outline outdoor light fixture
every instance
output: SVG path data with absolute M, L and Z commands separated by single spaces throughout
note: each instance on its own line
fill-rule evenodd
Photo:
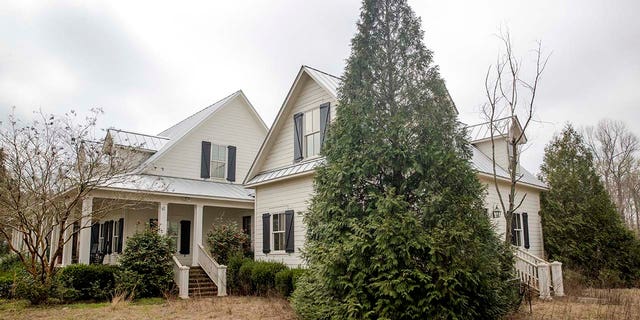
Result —
M 497 204 L 496 204 L 492 213 L 492 217 L 495 218 L 499 218 L 501 214 L 501 211 Z

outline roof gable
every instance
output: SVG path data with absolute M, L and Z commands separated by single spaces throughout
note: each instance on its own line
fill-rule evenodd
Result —
M 197 112 L 160 133 L 159 135 L 170 139 L 154 154 L 148 159 L 140 165 L 137 171 L 141 172 L 150 165 L 165 155 L 170 150 L 182 140 L 191 132 L 195 130 L 214 115 L 218 111 L 230 104 L 228 103 L 236 99 L 241 99 L 246 103 L 242 104 L 248 106 L 252 114 L 264 129 L 267 130 L 266 125 L 262 119 L 257 113 L 255 109 L 241 90 L 239 90 L 232 94 Z

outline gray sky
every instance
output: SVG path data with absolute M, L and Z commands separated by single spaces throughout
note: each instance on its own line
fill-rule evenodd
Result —
M 337 75 L 341 75 L 359 12 L 360 2 L 339 0 L 309 1 L 224 1 L 182 2 L 176 7 L 163 2 L 132 2 L 57 1 L 55 5 L 42 1 L 3 1 L 0 5 L 0 118 L 5 118 L 14 105 L 19 114 L 27 116 L 39 108 L 55 113 L 101 107 L 106 112 L 100 125 L 154 134 L 238 89 L 242 89 L 269 126 L 272 122 L 301 64 L 307 64 Z M 540 87 L 536 119 L 529 135 L 531 146 L 523 157 L 523 165 L 536 173 L 542 160 L 544 145 L 568 120 L 579 127 L 593 124 L 606 117 L 625 121 L 634 133 L 640 134 L 640 21 L 635 15 L 640 9 L 639 1 L 409 1 L 422 20 L 427 46 L 435 52 L 435 60 L 460 111 L 461 120 L 468 124 L 481 122 L 480 107 L 485 101 L 483 94 L 484 78 L 488 66 L 495 61 L 500 45 L 495 35 L 501 26 L 509 26 L 517 53 L 525 65 L 531 65 L 536 40 L 542 40 L 544 49 L 552 55 Z

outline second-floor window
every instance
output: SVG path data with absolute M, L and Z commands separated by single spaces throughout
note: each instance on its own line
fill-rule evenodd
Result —
M 285 217 L 284 213 L 276 213 L 272 217 L 273 249 L 275 251 L 281 251 L 285 250 Z
M 304 127 L 304 144 L 305 148 L 304 152 L 305 158 L 317 155 L 320 153 L 321 142 L 320 131 L 320 108 L 315 108 L 314 110 L 308 111 L 304 114 L 304 118 L 305 122 Z
M 212 144 L 211 147 L 212 148 L 211 153 L 211 178 L 225 178 L 227 155 L 227 147 L 222 145 Z

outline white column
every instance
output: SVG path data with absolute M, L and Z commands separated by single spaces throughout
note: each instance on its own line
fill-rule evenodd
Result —
M 168 217 L 168 203 L 164 202 L 159 203 L 158 214 L 158 233 L 162 235 L 167 235 Z
M 550 288 L 551 282 L 550 275 L 549 264 L 545 263 L 538 263 L 537 267 L 538 269 L 538 276 L 539 286 L 540 298 L 544 300 L 550 299 Z
M 72 260 L 72 245 L 73 245 L 71 240 L 68 240 L 63 246 L 62 260 L 62 264 L 63 266 L 67 266 L 71 264 Z M 72 238 L 72 229 L 68 228 L 66 228 L 64 232 L 63 238 L 64 240 L 65 241 Z M 89 231 L 90 233 L 90 229 L 89 227 Z M 90 239 L 89 242 L 90 244 Z
M 203 215 L 203 205 L 198 204 L 194 206 L 193 232 L 193 241 L 192 256 L 193 260 L 192 262 L 192 266 L 198 266 L 198 261 L 199 249 L 198 245 L 202 244 L 202 237 Z
M 562 263 L 557 261 L 555 261 L 550 263 L 551 269 L 551 273 L 553 285 L 554 293 L 555 296 L 564 296 L 563 280 L 562 271 Z
M 51 238 L 50 239 L 49 257 L 49 261 L 53 261 L 55 252 L 57 250 L 58 244 L 58 237 L 59 231 L 58 233 L 59 224 L 58 226 L 57 224 L 52 226 Z
M 79 240 L 79 264 L 89 264 L 90 262 L 91 231 L 92 218 L 91 215 L 92 214 L 93 198 L 92 197 L 88 197 L 83 199 L 82 204 L 82 214 L 80 223 Z M 71 241 L 69 241 L 69 250 L 66 250 L 69 257 L 69 262 L 70 264 L 71 250 Z M 67 234 L 70 235 L 72 231 Z M 67 230 L 69 231 L 69 227 Z

